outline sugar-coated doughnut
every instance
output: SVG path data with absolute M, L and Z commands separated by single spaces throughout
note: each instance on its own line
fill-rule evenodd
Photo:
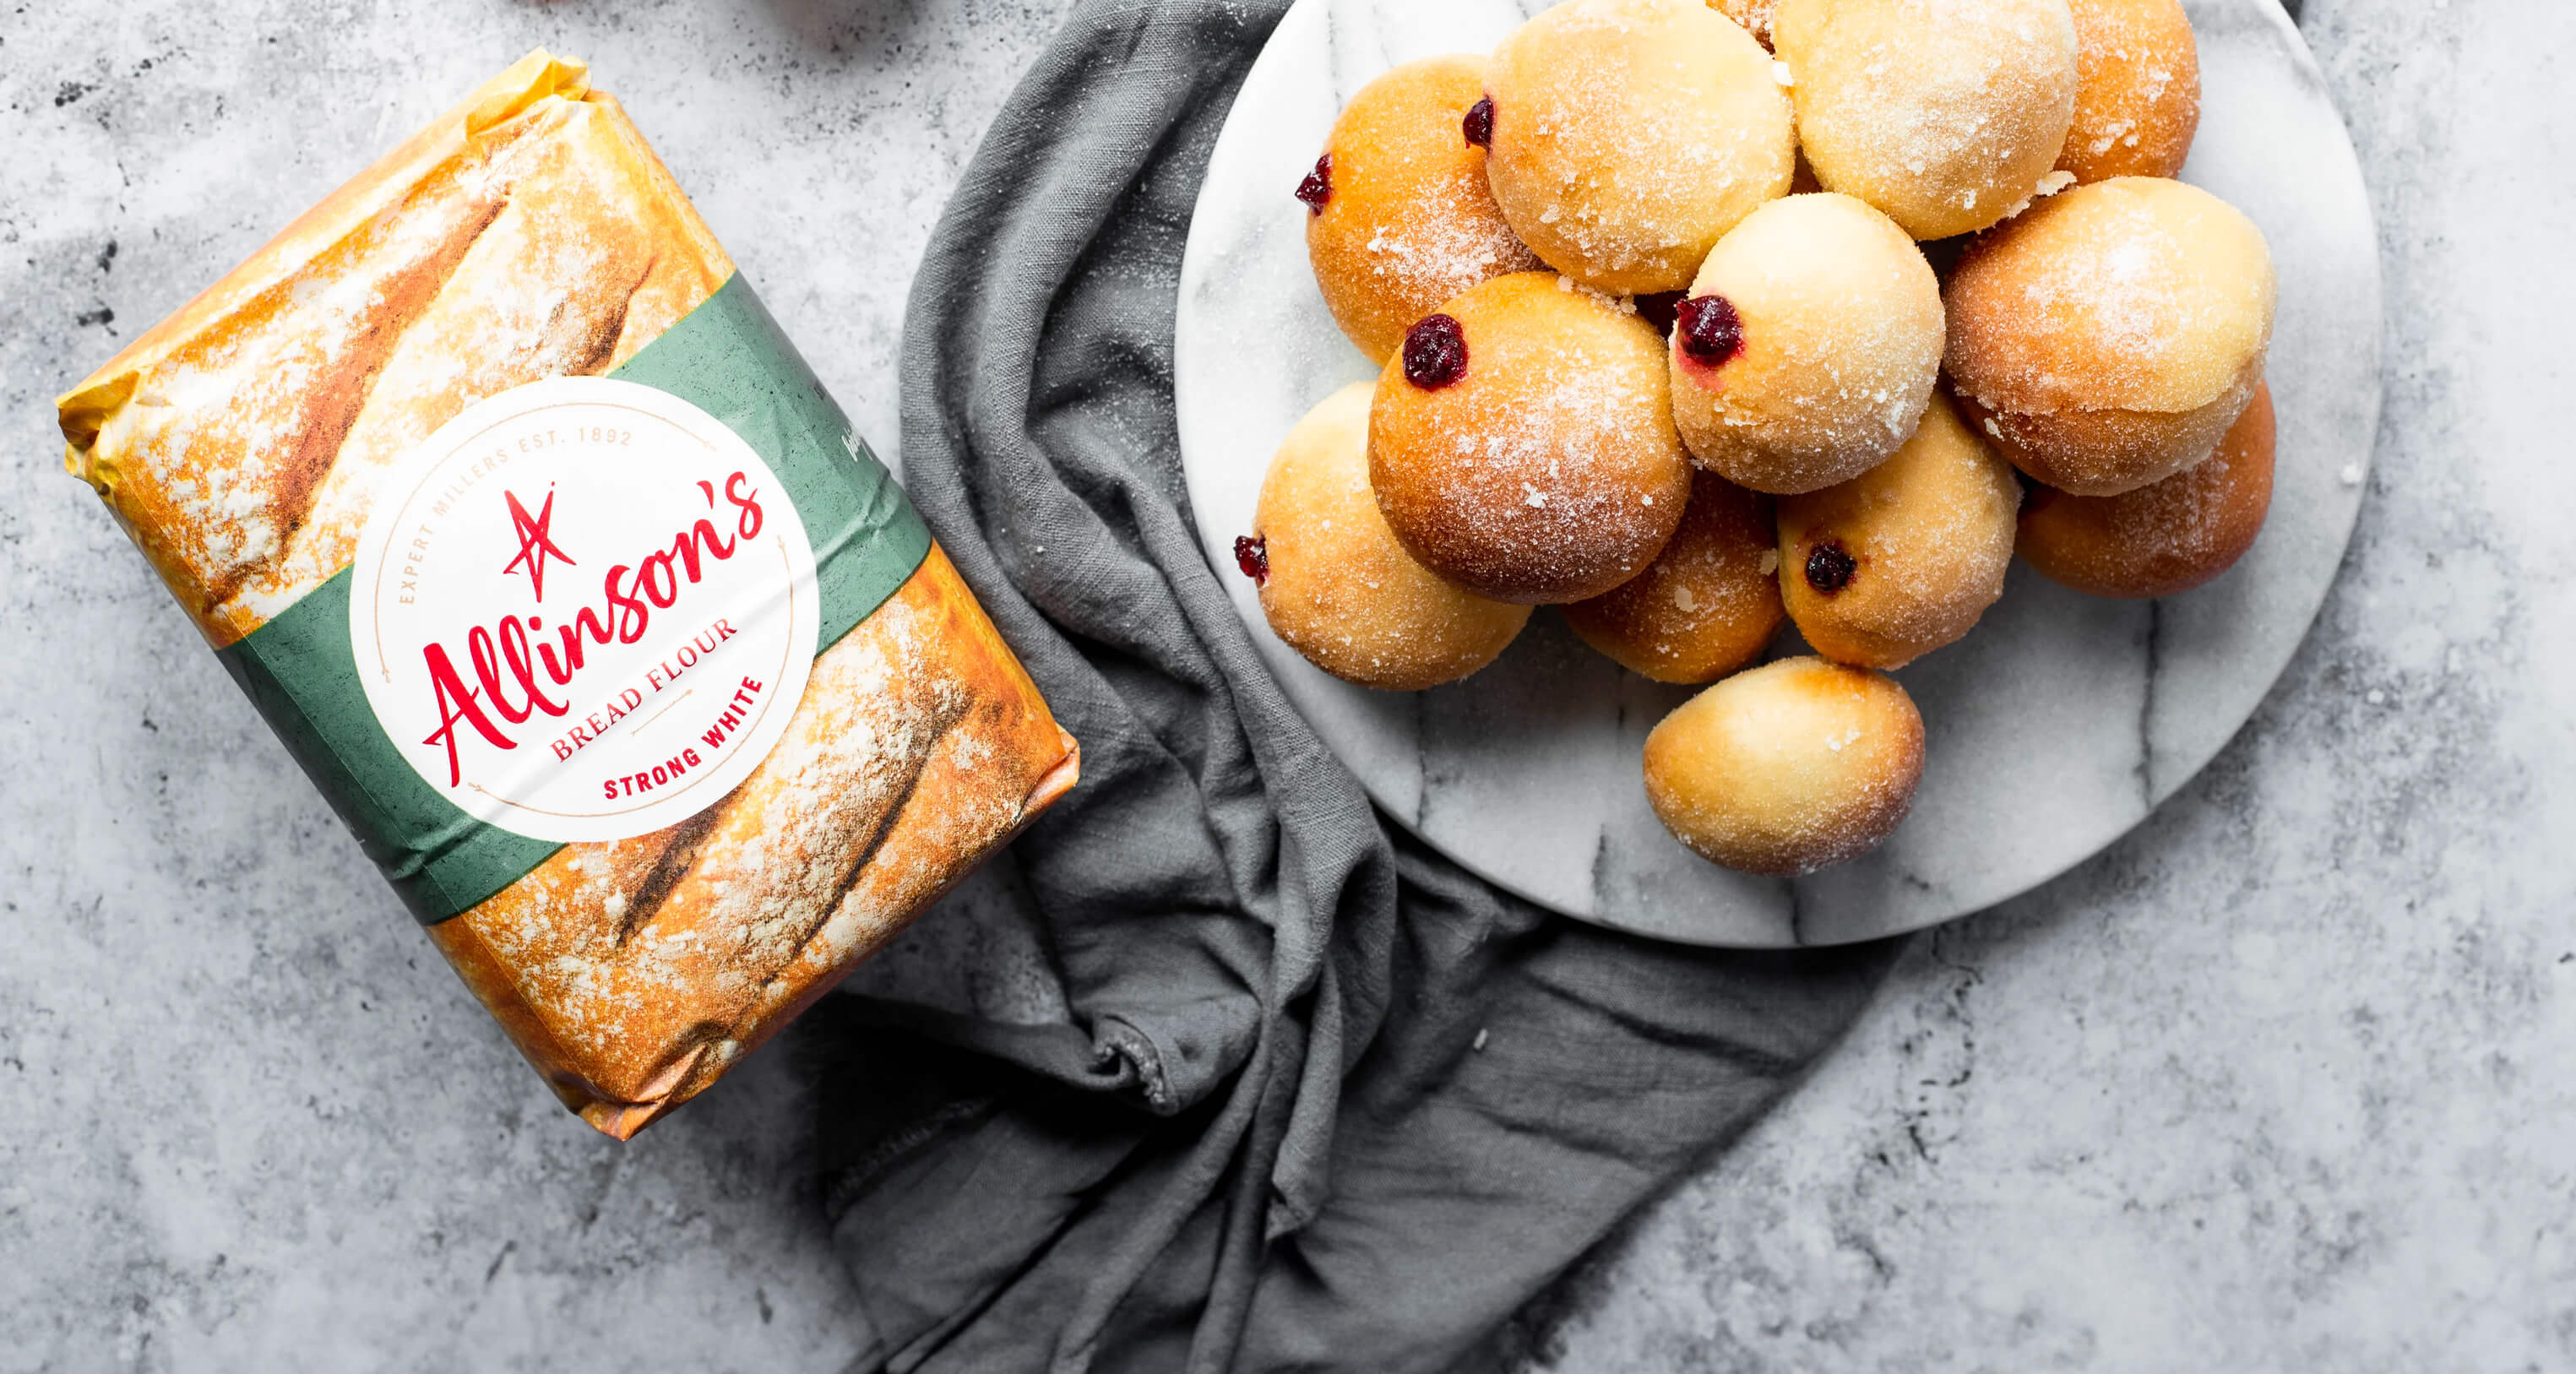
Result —
M 1795 161 L 1790 191 L 1792 195 L 1816 193 L 1824 189 L 1802 151 Z
M 1790 102 L 1772 75 L 1770 58 L 1743 28 L 1697 0 L 1567 0 L 1528 22 L 1496 48 L 1488 74 L 1493 140 L 1488 172 L 1495 197 L 1512 227 L 1547 263 L 1597 289 L 1622 296 L 1682 289 L 1719 236 L 1759 205 L 1788 191 L 1796 145 Z
M 2120 176 L 2172 177 L 2179 173 L 2191 147 L 2199 119 L 2200 87 L 2195 38 L 2180 0 L 2070 0 L 2078 41 L 2079 86 L 2071 128 L 2056 165 L 2082 183 L 2092 183 Z
M 1915 431 L 1937 379 L 1945 339 L 1940 284 L 1912 239 L 1886 216 L 1854 197 L 1823 192 L 1766 203 L 1734 228 L 1713 249 L 1679 308 L 1670 346 L 1673 404 L 1676 424 L 1697 463 L 1749 488 L 1778 494 L 1812 491 L 1853 478 L 1884 460 Z
M 1484 282 L 1417 324 L 1382 376 L 1372 410 L 1369 440 L 1372 485 L 1385 518 L 1403 547 L 1433 572 L 1485 597 L 1519 603 L 1564 603 L 1599 595 L 1645 570 L 1672 535 L 1688 502 L 1690 465 L 1672 421 L 1662 339 L 1634 314 L 1551 273 L 1524 273 Z
M 1779 502 L 1780 580 L 1787 611 L 1813 649 L 1831 659 L 1858 666 L 1893 670 L 1963 637 L 2001 596 L 2013 551 L 2020 490 L 2010 468 L 1962 422 L 1946 399 L 1935 398 L 1915 436 L 1885 463 L 1853 481 Z
M 2258 387 L 2255 397 L 2209 459 L 2181 473 L 2120 496 L 2078 497 L 2041 487 L 2027 494 L 2020 520 L 2018 552 L 2042 574 L 2063 585 L 2095 596 L 2147 599 L 2177 595 L 2211 581 L 2232 567 L 2253 546 L 2268 513 L 2273 486 L 2275 423 L 2268 387 Z
M 1336 120 L 1323 158 L 1298 192 L 1308 206 L 1307 241 L 1313 270 L 1328 308 L 1345 333 L 1374 362 L 1383 364 L 1401 343 L 1405 329 L 1452 297 L 1489 278 L 1541 266 L 1506 223 L 1487 185 L 1481 116 L 1486 63 L 1482 57 L 1457 54 L 1399 66 L 1365 85 Z
M 2115 495 L 2161 480 L 2206 458 L 2252 398 L 2270 341 L 2277 285 L 2264 235 L 2243 214 L 2203 190 L 2172 180 L 2129 177 L 2083 186 L 2048 199 L 1969 246 L 1947 284 L 1947 370 L 1964 410 L 2016 466 L 2043 484 L 2080 495 Z
M 1761 655 L 1785 617 L 1776 575 L 1777 546 L 1772 502 L 1710 472 L 1694 475 L 1688 505 L 1679 529 L 1646 571 L 1604 595 L 1565 607 L 1568 622 L 1591 646 L 1633 671 L 1659 682 L 1705 684 L 1743 668 Z
M 1779 661 L 1721 681 L 1672 713 L 1651 732 L 1644 753 L 1645 784 L 1652 808 L 1678 839 L 1704 857 L 1738 871 L 1779 876 L 1797 875 L 1858 857 L 1887 839 L 1910 809 L 1924 763 L 1924 726 L 1905 690 L 1883 674 L 1810 657 Z
M 1791 72 L 1800 143 L 1824 188 L 1858 196 L 1885 212 L 1917 239 L 1937 239 L 1983 229 L 2012 214 L 2044 189 L 2072 124 L 2078 80 L 2077 41 L 2067 0 L 1779 0 L 1771 28 L 1775 50 Z
M 1767 48 L 1770 47 L 1772 20 L 1779 0 L 1706 0 L 1713 9 L 1738 23 Z
M 1522 630 L 1531 608 L 1485 600 L 1443 581 L 1409 558 L 1388 530 L 1370 490 L 1367 453 L 1369 409 L 1376 383 L 1347 386 L 1320 404 L 1291 430 L 1273 461 L 1261 490 L 1252 536 L 1238 544 L 1237 560 L 1259 583 L 1260 604 L 1274 632 L 1315 666 L 1347 682 L 1387 690 L 1419 690 L 1465 677 L 1492 662 Z

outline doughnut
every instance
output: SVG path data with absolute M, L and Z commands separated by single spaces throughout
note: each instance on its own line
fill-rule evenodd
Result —
M 2071 496 L 2042 486 L 2028 493 L 2020 521 L 2018 552 L 2044 576 L 2075 590 L 2102 597 L 2148 599 L 2173 596 L 2205 584 L 2231 568 L 2253 544 L 2266 518 L 2272 494 L 2275 428 L 2269 388 L 2258 386 L 2253 401 L 2207 461 L 2146 487 L 2114 497 Z
M 1779 502 L 1780 581 L 1788 613 L 1815 651 L 1844 664 L 1892 670 L 1963 637 L 2000 597 L 2013 552 L 2020 489 L 2011 469 L 1963 423 L 1946 399 L 1933 401 L 1918 432 L 1893 457 L 1857 480 Z
M 1795 162 L 1789 194 L 1809 194 L 1824 190 L 1802 150 Z
M 1473 288 L 1415 325 L 1381 377 L 1369 421 L 1370 478 L 1381 510 L 1401 545 L 1429 570 L 1481 596 L 1516 603 L 1564 603 L 1600 595 L 1646 569 L 1679 525 L 1688 498 L 1690 465 L 1672 421 L 1663 345 L 1650 324 L 1564 278 L 1544 272 L 1507 275 Z
M 1604 595 L 1565 607 L 1566 620 L 1587 643 L 1623 666 L 1657 682 L 1707 684 L 1742 668 L 1761 655 L 1785 617 L 1776 575 L 1777 546 L 1772 502 L 1710 473 L 1695 473 L 1685 514 L 1675 535 L 1645 572 Z
M 1882 674 L 1809 657 L 1779 661 L 1723 680 L 1676 710 L 1651 731 L 1643 755 L 1648 801 L 1667 828 L 1693 851 L 1725 867 L 1756 874 L 1791 877 L 1859 857 L 1885 840 L 1908 814 L 1923 769 L 1925 736 L 1921 716 L 1903 688 Z
M 1737 225 L 1713 249 L 1677 312 L 1670 350 L 1673 409 L 1678 429 L 1698 464 L 1754 490 L 1783 494 L 1812 491 L 1853 478 L 1882 462 L 1915 431 L 1937 380 L 1945 338 L 1940 285 L 1916 244 L 1889 217 L 1848 195 L 1821 192 L 1769 202 Z
M 1286 437 L 1264 479 L 1251 538 L 1237 542 L 1237 561 L 1259 584 L 1259 600 L 1272 631 L 1310 662 L 1343 681 L 1383 690 L 1418 690 L 1463 678 L 1492 662 L 1519 635 L 1531 608 L 1484 600 L 1436 578 L 1403 553 L 1379 513 L 1368 482 L 1367 434 L 1374 383 L 1362 381 L 1333 394 L 1302 419 Z
M 2244 215 L 2205 191 L 2172 180 L 2125 177 L 2080 187 L 2051 198 L 1968 246 L 1945 291 L 1949 328 L 1946 362 L 1954 393 L 1969 416 L 2023 472 L 2045 485 L 2081 495 L 2116 495 L 2161 480 L 2206 458 L 2245 409 L 2260 378 L 2271 335 L 2277 283 L 2263 234 Z
M 1450 298 L 1489 278 L 1541 266 L 1504 220 L 1488 188 L 1477 111 L 1484 94 L 1485 62 L 1480 56 L 1459 55 L 1427 59 L 1397 67 L 1364 86 L 1336 120 L 1323 157 L 1298 192 L 1308 206 L 1307 243 L 1315 277 L 1335 321 L 1371 361 L 1382 365 L 1401 344 L 1406 328 Z
M 2199 118 L 2199 74 L 2194 33 L 2179 0 L 2070 0 L 2077 37 L 2079 81 L 2072 126 L 2055 166 L 2085 184 L 2122 176 L 2172 177 L 2179 173 L 2192 144 Z
M 1770 47 L 1772 21 L 1778 0 L 1706 0 L 1713 9 L 1738 23 L 1766 48 Z
M 1757 206 L 1788 191 L 1797 147 L 1790 102 L 1773 77 L 1770 58 L 1744 29 L 1697 0 L 1567 0 L 1526 23 L 1496 48 L 1487 77 L 1492 109 L 1491 187 L 1507 221 L 1542 260 L 1588 285 L 1617 296 L 1681 290 L 1719 237 Z
M 2013 214 L 2044 188 L 2071 128 L 2078 82 L 2078 44 L 2067 0 L 1779 0 L 1772 25 L 1773 46 L 1790 71 L 1800 143 L 1824 188 L 1857 196 L 1886 213 L 1918 240 L 1937 239 L 1983 229 Z

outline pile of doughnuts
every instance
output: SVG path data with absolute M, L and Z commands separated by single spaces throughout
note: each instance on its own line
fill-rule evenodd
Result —
M 1301 186 L 1311 261 L 1326 307 L 1382 375 L 1325 400 L 1279 450 L 1237 557 L 1277 635 L 1326 672 L 1373 689 L 1416 690 L 1466 677 L 1501 655 L 1540 605 L 1557 605 L 1583 639 L 1628 669 L 1665 683 L 1713 684 L 1654 729 L 1643 756 L 1648 799 L 1675 836 L 1709 860 L 1755 874 L 1801 874 L 1872 850 L 1906 817 L 1924 764 L 1924 722 L 1890 672 L 1962 638 L 2000 597 L 2014 552 L 2057 583 L 2104 597 L 2167 597 L 2218 577 L 2252 546 L 2270 503 L 2273 427 L 2263 378 L 2276 286 L 2263 234 L 2224 201 L 2176 180 L 2199 121 L 2195 40 L 2178 0 L 1567 0 L 1526 23 L 1486 58 L 1453 55 L 1396 67 L 1357 93 Z M 1813 652 L 1759 667 L 1786 621 Z

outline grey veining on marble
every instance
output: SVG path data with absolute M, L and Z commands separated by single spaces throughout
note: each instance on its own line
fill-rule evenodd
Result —
M 2555 1371 L 2576 1368 L 2576 863 L 2576 593 L 2566 523 L 2576 503 L 2562 414 L 2576 277 L 2561 240 L 2576 190 L 2561 170 L 2576 124 L 2565 98 L 2576 9 L 2548 0 L 2308 0 L 2302 24 L 2358 148 L 2382 230 L 2387 395 L 2367 503 L 2320 621 L 2248 727 L 2148 822 L 2075 873 L 1918 942 L 1881 1002 L 1792 1104 L 1619 1238 L 1487 1365 L 1543 1371 L 2259 1371 Z
M 797 1080 L 775 1045 L 685 1112 L 621 1149 L 564 1115 L 416 932 L 85 490 L 60 474 L 47 400 L 454 91 L 541 38 L 594 60 L 869 434 L 891 438 L 892 350 L 910 264 L 981 125 L 1065 6 L 947 0 L 133 3 L 61 0 L 0 11 L 0 426 L 0 962 L 0 1371 L 590 1370 L 833 1371 L 861 1344 L 807 1184 Z M 2576 1368 L 2576 864 L 2576 589 L 2565 522 L 2576 501 L 2560 409 L 2576 283 L 2564 246 L 2576 9 L 2553 0 L 2308 0 L 2304 27 L 2355 140 L 2383 237 L 2387 401 L 2359 528 L 2317 625 L 2248 726 L 2147 822 L 2069 876 L 1921 940 L 1846 1046 L 1742 1145 L 1658 1204 L 1469 1370 L 1638 1374 L 2545 1370 Z M 1030 945 L 1003 869 L 862 972 L 868 986 L 983 1008 L 1025 1002 Z
M 1565 913 L 1666 938 L 1737 947 L 1843 943 L 1920 928 L 2013 898 L 2102 850 L 2200 770 L 2255 710 L 2306 632 L 2338 567 L 2359 504 L 2379 405 L 2378 264 L 2370 208 L 2341 123 L 2299 38 L 2273 0 L 2191 0 L 2204 86 L 2202 131 L 2184 176 L 2242 207 L 2268 234 L 2283 283 L 2269 370 L 2281 430 L 2274 511 L 2255 550 L 2224 579 L 2163 604 L 2105 602 L 2068 592 L 2016 565 L 2005 597 L 1970 637 L 1898 674 L 1927 718 L 1927 768 L 1912 817 L 1888 844 L 1865 859 L 1788 883 L 1732 874 L 1701 861 L 1667 836 L 1646 803 L 1639 764 L 1646 733 L 1691 693 L 1645 681 L 1592 654 L 1551 611 L 1493 666 L 1464 682 L 1423 694 L 1382 694 L 1340 683 L 1307 664 L 1266 628 L 1252 584 L 1229 576 L 1229 591 L 1293 700 L 1384 808 L 1473 871 Z M 1282 24 L 1248 80 L 1213 157 L 1184 264 L 1176 380 L 1185 464 L 1202 536 L 1221 568 L 1234 538 L 1247 531 L 1274 446 L 1311 404 L 1373 371 L 1330 321 L 1306 264 L 1302 207 L 1290 195 L 1349 95 L 1391 65 L 1436 53 L 1490 48 L 1537 0 L 1302 0 Z

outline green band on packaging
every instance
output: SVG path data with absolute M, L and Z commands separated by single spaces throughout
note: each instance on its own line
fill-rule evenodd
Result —
M 747 283 L 738 275 L 609 376 L 678 396 L 714 416 L 743 439 L 779 477 L 812 541 L 820 599 L 820 648 L 827 649 L 877 610 L 919 567 L 931 547 L 930 534 L 884 466 L 876 460 Z M 369 707 L 350 643 L 350 570 L 345 570 L 218 656 L 423 925 L 460 915 L 519 880 L 563 846 L 480 822 L 447 800 L 406 762 Z

